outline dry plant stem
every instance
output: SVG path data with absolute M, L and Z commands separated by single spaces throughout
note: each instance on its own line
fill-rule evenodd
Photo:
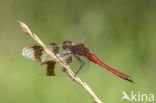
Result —
M 77 76 L 75 76 L 75 75 L 70 68 L 65 62 L 65 61 L 57 57 L 56 56 L 50 49 L 46 48 L 46 47 L 40 39 L 33 33 L 32 33 L 26 24 L 20 21 L 18 21 L 18 22 L 24 31 L 25 32 L 29 34 L 32 38 L 36 40 L 36 42 L 38 42 L 43 48 L 45 52 L 46 53 L 52 57 L 53 58 L 57 58 L 59 62 L 66 70 L 66 72 L 69 76 L 70 77 L 77 83 L 84 87 L 87 92 L 92 96 L 94 102 L 97 103 L 102 103 L 101 100 L 100 100 L 89 86 Z

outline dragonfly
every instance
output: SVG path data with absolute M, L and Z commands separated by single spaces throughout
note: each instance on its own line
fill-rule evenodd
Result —
M 44 50 L 42 46 L 34 44 L 29 45 L 24 48 L 23 47 L 22 54 L 23 56 L 31 60 L 36 61 L 41 63 L 40 68 L 45 68 L 40 72 L 43 72 L 44 71 L 47 76 L 54 76 L 56 75 L 55 71 L 56 71 L 55 67 L 57 63 L 58 65 L 58 59 L 64 60 L 67 65 L 72 66 L 72 68 L 71 68 L 75 73 L 75 75 L 79 74 L 82 70 L 83 72 L 83 67 L 89 63 L 89 61 L 90 61 L 97 64 L 102 67 L 110 71 L 121 78 L 122 78 L 128 81 L 133 83 L 134 82 L 131 77 L 127 75 L 116 70 L 102 62 L 95 54 L 91 53 L 87 47 L 82 43 L 73 43 L 70 41 L 65 41 L 61 44 L 52 43 L 48 45 L 45 46 L 48 48 L 56 55 L 56 58 L 53 58 L 44 52 Z M 73 65 L 77 65 L 79 66 L 75 68 Z M 62 69 L 62 71 L 65 71 L 65 69 Z M 46 67 L 43 67 L 44 66 Z

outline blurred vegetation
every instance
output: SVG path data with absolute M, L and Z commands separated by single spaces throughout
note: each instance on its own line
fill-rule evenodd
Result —
M 34 40 L 23 32 L 16 21 L 20 20 L 28 24 L 32 31 L 38 35 L 44 43 L 48 44 L 52 42 L 61 43 L 66 40 L 70 40 L 76 43 L 79 42 L 85 43 L 90 49 L 94 53 L 104 62 L 112 67 L 129 75 L 134 79 L 135 83 L 132 84 L 118 77 L 95 64 L 91 63 L 88 72 L 83 75 L 80 75 L 93 89 L 99 98 L 105 103 L 121 103 L 122 92 L 123 90 L 130 94 L 131 91 L 145 93 L 151 93 L 156 95 L 156 46 L 155 48 L 156 42 L 156 0 L 80 0 L 15 0 L 1 0 L 0 7 L 1 16 L 0 17 L 0 84 L 0 102 L 3 103 L 73 103 L 92 103 L 90 97 L 83 88 L 76 84 L 68 78 L 50 77 L 44 77 L 35 73 L 35 68 L 37 67 L 38 63 L 33 62 L 25 58 L 21 55 L 21 51 L 26 45 L 34 43 Z M 124 100 L 124 103 L 129 101 Z

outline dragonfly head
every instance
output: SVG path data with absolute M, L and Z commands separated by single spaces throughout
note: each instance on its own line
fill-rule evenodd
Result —
M 70 41 L 64 41 L 63 44 L 63 46 L 62 46 L 64 50 L 69 50 L 72 44 L 72 42 Z

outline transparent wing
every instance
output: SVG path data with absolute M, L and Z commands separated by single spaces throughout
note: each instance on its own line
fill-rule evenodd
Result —
M 36 68 L 36 70 L 37 74 L 38 74 L 46 76 L 66 76 L 66 73 L 64 73 L 64 70 L 60 64 L 56 62 L 55 65 L 51 66 L 48 65 L 48 63 L 45 63 L 49 61 L 46 61 L 44 62 Z
M 65 70 L 59 63 L 54 64 L 56 65 L 54 66 L 52 66 L 48 69 L 48 64 L 46 63 L 48 61 L 46 61 L 44 62 L 40 65 L 40 66 L 36 68 L 36 72 L 39 74 L 47 76 L 53 76 L 57 75 L 58 76 L 67 76 L 65 72 L 64 74 Z M 76 59 L 78 58 L 74 58 L 76 57 L 72 55 L 73 57 L 71 63 L 68 64 L 73 72 L 75 73 L 80 69 L 81 65 L 81 63 Z M 81 69 L 78 74 L 78 75 L 84 73 L 88 70 L 89 65 L 89 61 L 86 57 L 80 56 L 79 58 L 85 62 L 85 64 Z M 49 71 L 47 70 L 53 70 L 55 75 L 50 75 L 47 74 L 51 74 L 47 72 Z
M 37 73 L 45 75 L 47 75 L 47 70 L 50 70 L 52 73 L 51 69 L 52 70 L 54 71 L 56 75 L 63 75 L 66 73 L 61 73 L 65 70 L 64 69 L 59 63 L 55 63 L 55 65 L 51 64 L 53 63 L 48 64 L 48 61 L 53 61 L 57 62 L 56 59 L 57 58 L 52 58 L 43 51 L 41 47 L 34 48 L 34 46 L 39 46 L 37 45 L 28 45 L 30 46 L 26 46 L 22 51 L 22 55 L 27 58 L 31 60 L 36 61 L 42 62 L 42 64 L 36 69 Z M 71 59 L 68 64 L 72 70 L 72 71 L 76 73 L 76 72 L 81 68 L 78 74 L 82 73 L 86 71 L 87 71 L 88 65 L 89 67 L 89 61 L 86 57 L 82 56 L 80 56 L 76 55 L 76 56 L 71 53 L 71 51 L 65 50 L 63 50 L 62 45 L 46 45 L 47 47 L 48 48 L 53 52 L 60 58 L 65 60 L 69 58 L 71 58 Z M 81 67 L 82 65 L 82 61 L 84 62 L 84 66 L 82 68 Z M 48 75 L 51 76 L 55 76 L 53 75 Z M 77 56 L 78 58 L 75 57 Z M 77 59 L 79 58 L 80 60 Z M 49 66 L 52 65 L 54 66 Z M 39 57 L 36 57 L 37 56 Z M 40 60 L 37 60 L 38 59 Z
M 43 51 L 39 50 L 36 49 L 36 50 L 32 47 L 34 46 L 29 46 L 31 45 L 27 46 L 24 48 L 23 47 L 22 54 L 23 56 L 31 60 L 36 61 L 38 60 L 36 59 L 35 55 L 42 55 L 40 57 L 41 61 L 39 62 L 42 62 L 50 60 L 54 60 L 56 59 L 52 58 L 47 54 Z M 35 44 L 35 46 L 36 46 L 36 45 Z M 50 49 L 51 49 L 51 48 L 50 47 Z
M 35 61 L 34 52 L 33 48 L 25 47 L 24 49 L 23 47 L 22 54 L 23 56 L 31 60 Z
M 24 48 L 23 47 L 22 54 L 23 56 L 31 60 L 36 61 L 42 62 L 50 60 L 56 60 L 56 58 L 52 58 L 43 51 L 41 46 L 33 44 L 31 45 L 29 45 Z M 46 45 L 46 47 L 50 49 L 50 50 L 56 54 L 66 54 L 70 51 L 67 51 L 63 50 L 62 46 L 65 44 L 61 44 L 59 45 Z M 72 45 L 74 45 L 73 43 Z

